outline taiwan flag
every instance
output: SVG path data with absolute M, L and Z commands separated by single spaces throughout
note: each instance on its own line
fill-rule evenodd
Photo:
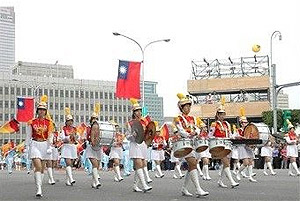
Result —
M 17 98 L 17 121 L 22 122 L 27 122 L 33 118 L 34 116 L 34 99 L 32 98 L 28 98 L 21 97 Z
M 116 89 L 116 97 L 121 98 L 131 98 L 140 99 L 140 72 L 141 62 L 134 62 L 119 60 L 118 75 L 118 77 Z

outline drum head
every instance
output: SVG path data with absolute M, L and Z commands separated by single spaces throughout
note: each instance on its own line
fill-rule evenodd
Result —
M 151 145 L 155 135 L 156 131 L 156 127 L 154 122 L 153 121 L 149 123 L 148 124 L 146 127 L 145 135 L 144 136 L 144 140 L 147 146 L 150 146 Z
M 174 156 L 177 158 L 181 158 L 186 156 L 191 153 L 193 149 L 191 148 L 184 148 L 177 150 L 174 152 Z
M 250 123 L 245 127 L 244 132 L 244 137 L 247 139 L 259 139 L 259 131 L 258 129 L 254 124 Z
M 92 148 L 97 148 L 95 147 L 99 146 L 98 142 L 99 144 L 100 135 L 99 126 L 97 122 L 94 122 L 92 126 L 91 127 L 91 144 Z
M 133 122 L 131 128 L 132 126 L 132 132 L 135 132 L 136 134 L 136 135 L 135 139 L 136 143 L 141 144 L 144 140 L 144 130 L 142 125 L 139 120 L 132 120 Z
M 199 153 L 204 151 L 209 147 L 207 146 L 200 146 L 202 147 L 198 147 L 196 150 L 197 153 Z
M 209 151 L 212 155 L 213 156 L 219 155 L 220 153 L 224 151 L 224 146 L 216 146 L 218 147 L 211 148 Z
M 225 149 L 223 151 L 217 152 L 212 153 L 212 158 L 217 159 L 221 159 L 225 157 L 229 154 L 230 154 L 231 150 Z

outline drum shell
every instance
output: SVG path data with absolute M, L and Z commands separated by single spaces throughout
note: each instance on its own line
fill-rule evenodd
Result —
M 97 121 L 97 122 L 99 126 L 99 136 L 96 136 L 97 140 L 97 142 L 95 146 L 92 146 L 92 149 L 97 150 L 99 150 L 101 146 L 111 146 L 113 142 L 114 138 L 114 137 L 116 130 L 114 125 L 108 122 Z M 92 135 L 91 138 L 93 137 Z
M 197 138 L 194 140 L 194 145 L 196 152 L 197 152 L 199 153 L 204 151 L 208 148 L 209 144 L 208 140 L 207 139 L 203 139 Z
M 193 151 L 193 141 L 190 139 L 180 139 L 174 142 L 173 143 L 173 148 L 172 148 L 174 152 L 174 156 L 177 158 L 181 158 L 186 156 Z

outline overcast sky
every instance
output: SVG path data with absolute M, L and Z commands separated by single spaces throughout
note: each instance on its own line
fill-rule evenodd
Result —
M 113 36 L 112 32 L 119 32 L 135 39 L 143 46 L 154 40 L 169 38 L 172 40 L 168 43 L 156 43 L 146 49 L 145 56 L 145 80 L 158 81 L 158 94 L 164 98 L 164 108 L 165 116 L 174 116 L 178 111 L 176 106 L 177 100 L 176 93 L 181 92 L 186 93 L 186 82 L 191 76 L 191 59 L 200 60 L 204 57 L 208 59 L 217 59 L 236 58 L 255 55 L 251 50 L 252 44 L 258 44 L 262 47 L 259 55 L 267 55 L 270 51 L 270 38 L 272 33 L 277 30 L 281 31 L 283 38 L 281 42 L 277 38 L 273 40 L 273 63 L 277 64 L 277 84 L 300 81 L 300 66 L 299 62 L 300 54 L 300 14 L 299 10 L 300 4 L 297 0 L 286 1 L 248 0 L 241 1 L 225 0 L 212 0 L 208 1 L 192 0 L 185 1 L 173 0 L 112 0 L 108 1 L 86 0 L 0 0 L 0 6 L 14 6 L 16 15 L 16 60 L 32 62 L 53 63 L 58 60 L 60 64 L 73 65 L 76 78 L 85 79 L 110 80 L 116 80 L 117 76 L 118 59 L 140 61 L 142 56 L 138 46 L 131 41 L 121 37 Z M 289 94 L 291 108 L 300 108 L 300 86 L 283 90 Z

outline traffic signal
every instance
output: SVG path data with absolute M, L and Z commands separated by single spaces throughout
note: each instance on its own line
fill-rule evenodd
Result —
M 289 110 L 283 110 L 283 129 L 286 133 L 288 130 L 288 124 L 286 120 L 288 119 L 291 120 L 291 111 Z

